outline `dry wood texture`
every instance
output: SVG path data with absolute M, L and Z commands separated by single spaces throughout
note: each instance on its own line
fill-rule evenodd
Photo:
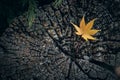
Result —
M 120 12 L 119 8 L 120 8 L 119 0 L 83 0 L 64 0 L 62 4 L 58 7 L 56 9 L 52 4 L 48 4 L 43 6 L 39 6 L 36 10 L 36 18 L 34 22 L 32 27 L 30 28 L 27 27 L 25 16 L 23 15 L 15 19 L 11 25 L 10 23 L 10 27 L 6 29 L 6 30 L 0 38 L 0 80 L 117 80 L 118 78 L 115 73 L 114 68 L 120 66 L 120 22 L 119 15 L 120 17 Z M 87 22 L 94 18 L 98 18 L 98 19 L 95 23 L 94 28 L 97 29 L 101 29 L 101 31 L 94 36 L 100 40 L 94 41 L 89 41 L 87 42 L 80 37 L 74 34 L 75 29 L 74 28 L 70 23 L 70 21 L 75 22 L 73 23 L 78 24 L 81 19 L 84 14 Z

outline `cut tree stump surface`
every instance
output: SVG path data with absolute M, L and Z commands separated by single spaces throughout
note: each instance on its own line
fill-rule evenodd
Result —
M 62 4 L 58 7 L 55 7 L 51 4 L 44 5 L 37 8 L 35 12 L 36 13 L 36 17 L 31 28 L 27 27 L 27 22 L 24 14 L 16 18 L 15 19 L 6 30 L 0 38 L 0 80 L 119 80 L 117 75 L 115 73 L 115 69 L 116 67 L 120 67 L 120 17 L 119 19 L 120 13 L 120 1 L 118 0 L 105 0 L 107 1 L 101 0 L 64 0 Z M 85 19 L 88 23 L 91 19 L 95 18 L 99 18 L 95 21 L 93 28 L 102 30 L 95 35 L 95 37 L 99 40 L 95 41 L 89 41 L 87 42 L 80 37 L 75 34 L 75 30 L 74 27 L 69 23 L 72 22 L 79 25 L 79 21 L 81 20 L 83 15 L 85 15 Z

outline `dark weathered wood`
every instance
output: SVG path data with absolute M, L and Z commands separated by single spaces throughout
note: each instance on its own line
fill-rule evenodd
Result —
M 119 1 L 107 0 L 106 1 L 102 0 L 64 0 L 61 6 L 60 6 L 56 8 L 51 4 L 46 5 L 38 7 L 36 10 L 36 18 L 32 27 L 30 28 L 27 27 L 25 16 L 23 15 L 15 19 L 8 29 L 7 28 L 3 35 L 0 38 L 0 80 L 117 80 L 118 78 L 115 73 L 114 70 L 115 67 L 120 66 L 120 30 L 120 20 L 118 16 L 120 15 L 119 6 Z M 98 18 L 98 19 L 95 23 L 94 28 L 97 29 L 101 29 L 101 32 L 100 32 L 95 35 L 99 40 L 95 41 L 90 41 L 86 42 L 80 37 L 74 34 L 74 28 L 70 23 L 71 21 L 77 24 L 79 24 L 79 20 L 81 19 L 84 14 L 87 22 L 94 18 Z M 114 8 L 115 4 L 118 7 Z M 111 5 L 110 7 L 108 6 Z

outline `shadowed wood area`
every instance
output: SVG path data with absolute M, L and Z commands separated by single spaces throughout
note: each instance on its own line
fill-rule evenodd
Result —
M 101 0 L 64 0 L 62 4 L 60 6 L 56 7 L 55 7 L 51 4 L 40 6 L 36 9 L 35 14 L 36 12 L 36 17 L 32 27 L 28 28 L 27 22 L 25 16 L 26 15 L 22 15 L 14 19 L 14 20 L 6 30 L 0 38 L 0 80 L 119 80 L 118 76 L 116 75 L 115 68 L 120 66 L 120 20 L 118 16 L 120 16 L 120 4 L 119 0 L 105 0 L 107 1 Z M 75 31 L 74 27 L 70 24 L 70 22 L 74 22 L 75 24 L 79 24 L 79 22 L 82 18 L 83 15 L 85 15 L 85 19 L 88 23 L 91 19 L 95 18 L 99 18 L 95 21 L 93 28 L 102 30 L 95 35 L 95 37 L 99 39 L 96 41 L 89 41 L 87 42 L 80 37 L 75 34 Z

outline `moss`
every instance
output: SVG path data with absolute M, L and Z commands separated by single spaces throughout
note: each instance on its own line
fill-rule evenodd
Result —
M 52 4 L 56 7 L 60 6 L 60 4 L 61 4 L 63 0 L 54 0 L 56 1 Z
M 0 15 L 1 17 L 0 22 L 2 25 L 0 25 L 0 26 L 4 25 L 5 24 L 10 24 L 14 18 L 20 15 L 21 15 L 26 12 L 29 27 L 31 27 L 34 19 L 35 19 L 35 9 L 37 6 L 37 2 L 36 4 L 37 1 L 41 3 L 42 5 L 39 6 L 45 5 L 44 4 L 45 1 L 47 3 L 48 2 L 50 1 L 41 0 L 18 0 L 20 1 L 14 0 L 1 0 L 0 5 L 1 5 L 0 10 Z M 55 6 L 55 7 L 59 6 L 62 2 L 64 0 L 50 0 L 51 3 L 52 1 L 53 3 Z M 4 19 L 4 24 L 3 22 Z M 5 21 L 6 19 L 6 23 Z M 5 8 L 2 8 L 3 7 Z
M 35 18 L 35 9 L 37 6 L 36 1 L 34 0 L 29 0 L 29 4 L 27 14 L 28 23 L 29 27 L 31 27 L 33 22 Z

